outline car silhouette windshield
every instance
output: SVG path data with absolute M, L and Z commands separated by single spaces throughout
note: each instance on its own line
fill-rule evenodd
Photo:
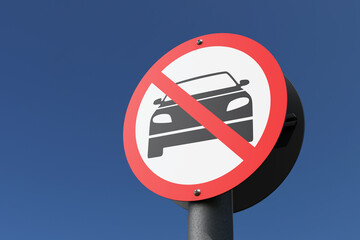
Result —
M 223 89 L 231 87 L 235 87 L 237 84 L 225 71 L 224 73 L 214 74 L 204 76 L 191 79 L 182 81 L 176 84 L 189 94 L 192 95 Z M 166 95 L 163 101 L 170 101 L 171 99 L 167 96 Z

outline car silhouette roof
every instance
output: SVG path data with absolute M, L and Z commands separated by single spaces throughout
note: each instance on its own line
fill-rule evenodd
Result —
M 236 81 L 228 72 L 224 71 L 222 72 L 220 72 L 209 74 L 196 77 L 185 80 L 183 80 L 175 84 L 179 84 L 187 82 L 192 81 L 203 78 L 212 76 L 216 75 L 225 74 L 229 76 L 234 82 L 237 86 L 239 84 Z

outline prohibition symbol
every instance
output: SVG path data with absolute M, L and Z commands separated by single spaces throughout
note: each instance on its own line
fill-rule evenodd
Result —
M 170 51 L 154 64 L 141 80 L 130 101 L 124 123 L 124 142 L 125 152 L 130 166 L 137 178 L 150 190 L 164 197 L 181 201 L 193 201 L 205 199 L 219 195 L 235 187 L 245 180 L 262 164 L 273 148 L 283 127 L 287 105 L 287 97 L 285 81 L 281 70 L 274 57 L 260 44 L 248 38 L 233 34 L 210 34 L 187 41 Z

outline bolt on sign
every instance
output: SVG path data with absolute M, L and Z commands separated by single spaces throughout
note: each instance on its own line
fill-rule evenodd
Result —
M 123 132 L 125 152 L 130 166 L 135 175 L 148 189 L 166 198 L 181 201 L 194 201 L 206 199 L 219 195 L 234 188 L 250 177 L 264 162 L 276 144 L 283 128 L 287 111 L 287 89 L 284 76 L 277 62 L 270 52 L 257 42 L 246 37 L 234 34 L 219 33 L 207 35 L 192 39 L 176 47 L 163 56 L 152 66 L 141 80 L 133 94 L 126 113 Z

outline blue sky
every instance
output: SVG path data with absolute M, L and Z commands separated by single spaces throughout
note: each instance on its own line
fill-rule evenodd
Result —
M 265 200 L 251 208 L 234 215 L 234 230 L 236 239 L 358 239 L 360 211 L 359 174 L 359 145 L 358 107 L 360 36 L 360 3 L 355 1 L 232 1 L 193 0 L 192 1 L 12 1 L 0 3 L 0 192 L 0 239 L 8 240 L 31 239 L 187 239 L 187 212 L 170 201 L 147 190 L 135 177 L 127 164 L 122 143 L 122 128 L 127 105 L 138 83 L 154 62 L 174 47 L 189 39 L 209 33 L 228 32 L 247 36 L 262 44 L 274 55 L 286 76 L 291 80 L 301 97 L 305 113 L 306 127 L 303 147 L 297 162 L 288 177 L 278 189 Z

